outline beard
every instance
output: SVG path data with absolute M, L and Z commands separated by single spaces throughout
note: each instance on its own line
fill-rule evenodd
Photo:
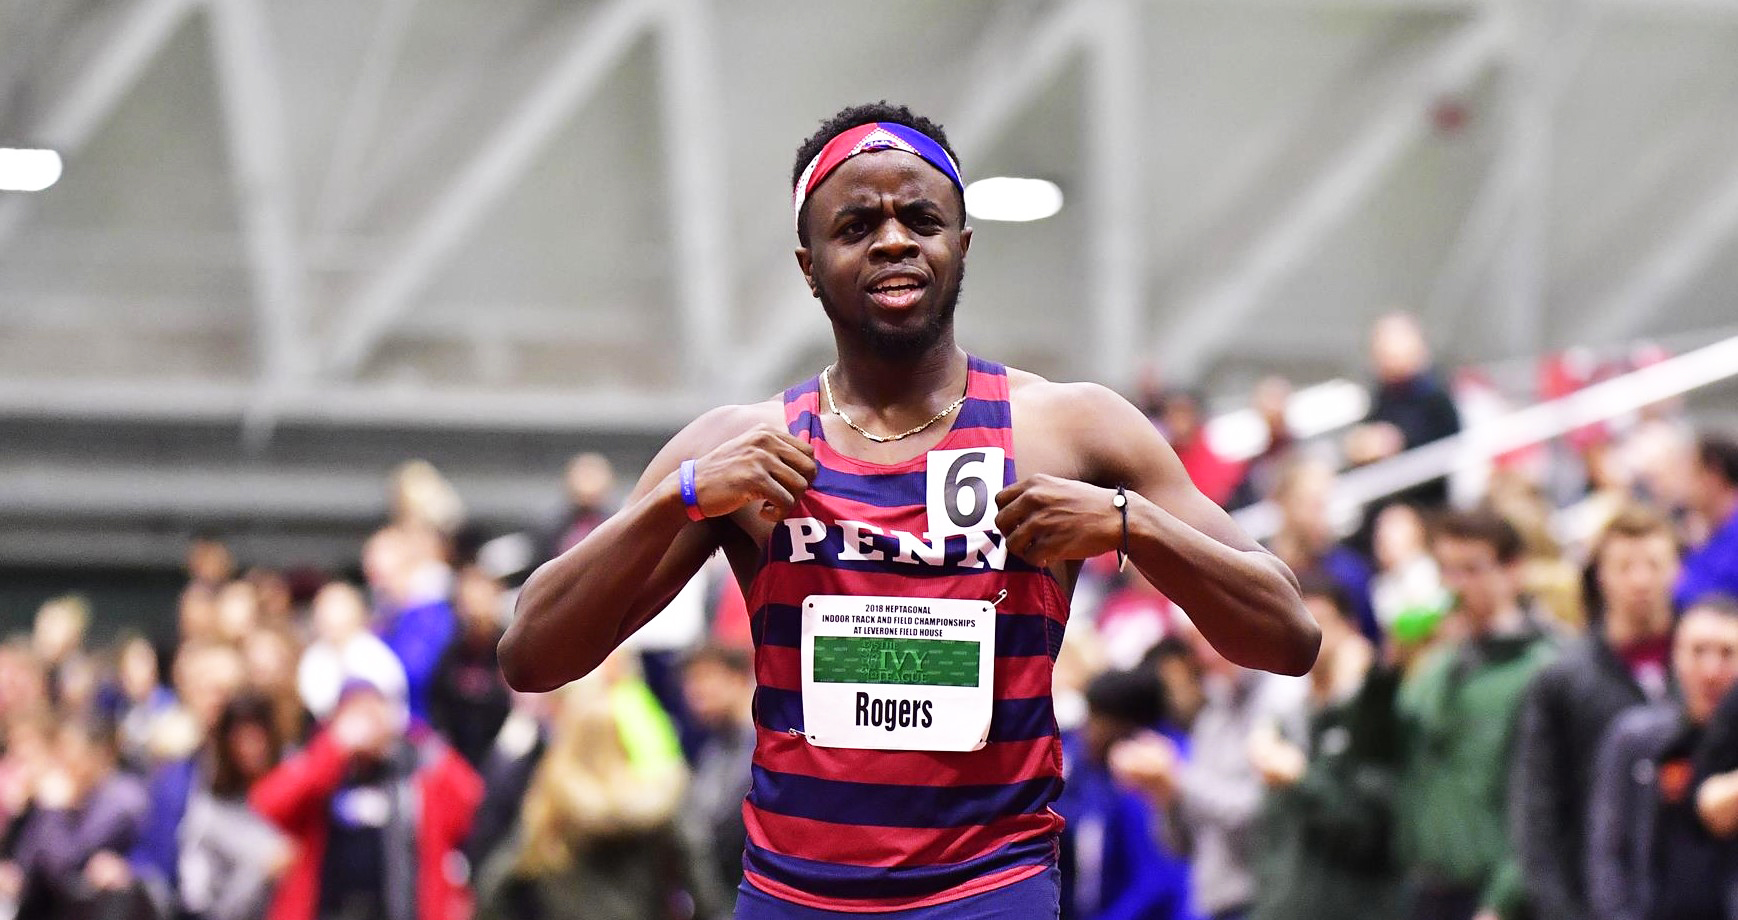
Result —
M 912 361 L 931 351 L 951 329 L 959 297 L 963 287 L 963 265 L 960 276 L 951 290 L 944 293 L 937 309 L 918 326 L 911 328 L 889 328 L 879 324 L 867 309 L 852 324 L 842 316 L 824 289 L 818 289 L 817 294 L 825 314 L 836 323 L 849 325 L 868 349 L 879 358 L 895 363 Z

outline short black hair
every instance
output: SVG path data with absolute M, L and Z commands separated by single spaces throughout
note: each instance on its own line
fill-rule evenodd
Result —
M 1342 584 L 1327 573 L 1317 570 L 1307 570 L 1297 573 L 1299 584 L 1299 593 L 1302 598 L 1318 597 L 1327 600 L 1336 610 L 1342 619 L 1355 622 L 1357 618 L 1354 614 L 1350 595 Z
M 1698 460 L 1702 467 L 1716 474 L 1730 486 L 1738 486 L 1738 438 L 1728 433 L 1710 431 L 1699 435 L 1697 442 Z
M 1437 519 L 1433 528 L 1432 539 L 1448 539 L 1485 544 L 1492 549 L 1498 562 L 1506 565 L 1518 562 L 1522 557 L 1524 545 L 1520 534 L 1508 520 L 1490 508 L 1481 507 L 1470 510 L 1448 512 Z
M 791 179 L 793 193 L 809 163 L 830 140 L 846 130 L 866 124 L 885 122 L 902 125 L 922 133 L 937 142 L 958 165 L 959 157 L 951 146 L 942 126 L 928 118 L 917 114 L 905 105 L 894 105 L 885 100 L 846 107 L 824 121 L 797 149 Z M 805 246 L 809 243 L 806 221 L 807 202 L 797 217 L 798 240 Z M 963 191 L 956 188 L 960 195 L 962 221 L 964 216 Z
M 1158 724 L 1166 712 L 1164 689 L 1155 672 L 1148 668 L 1130 671 L 1109 671 L 1096 676 L 1087 686 L 1085 694 L 1089 712 L 1139 726 L 1153 726 Z

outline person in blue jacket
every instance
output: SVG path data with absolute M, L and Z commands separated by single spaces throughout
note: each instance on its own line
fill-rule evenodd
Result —
M 1107 765 L 1110 749 L 1118 742 L 1143 732 L 1165 729 L 1162 685 L 1151 671 L 1113 671 L 1097 676 L 1086 689 L 1088 715 L 1083 728 L 1064 736 L 1066 787 L 1054 807 L 1067 821 L 1062 840 L 1062 920 L 1193 920 L 1188 904 L 1188 862 L 1159 848 L 1153 811 L 1143 796 L 1114 782 Z M 1181 746 L 1187 740 L 1176 731 L 1167 732 Z

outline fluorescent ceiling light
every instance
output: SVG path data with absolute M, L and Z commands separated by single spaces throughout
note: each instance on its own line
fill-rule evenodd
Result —
M 1049 217 L 1057 213 L 1063 205 L 1063 193 L 1055 183 L 1040 179 L 1004 177 L 991 177 L 972 182 L 965 188 L 965 203 L 968 214 L 975 219 L 995 221 L 1032 221 Z
M 8 148 L 0 147 L 0 191 L 34 192 L 43 190 L 53 185 L 60 178 L 62 171 L 62 162 L 59 154 L 53 150 Z

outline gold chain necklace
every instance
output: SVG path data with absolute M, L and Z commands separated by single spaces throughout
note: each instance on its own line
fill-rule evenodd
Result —
M 888 436 L 879 435 L 868 431 L 854 421 L 835 404 L 830 384 L 830 374 L 834 366 L 830 365 L 820 375 L 821 387 L 826 400 L 828 410 L 839 417 L 846 425 L 862 436 L 876 443 L 883 443 L 897 441 L 920 433 L 957 410 L 968 397 L 964 392 L 958 399 L 925 422 L 900 434 Z M 969 374 L 967 391 L 969 391 Z

